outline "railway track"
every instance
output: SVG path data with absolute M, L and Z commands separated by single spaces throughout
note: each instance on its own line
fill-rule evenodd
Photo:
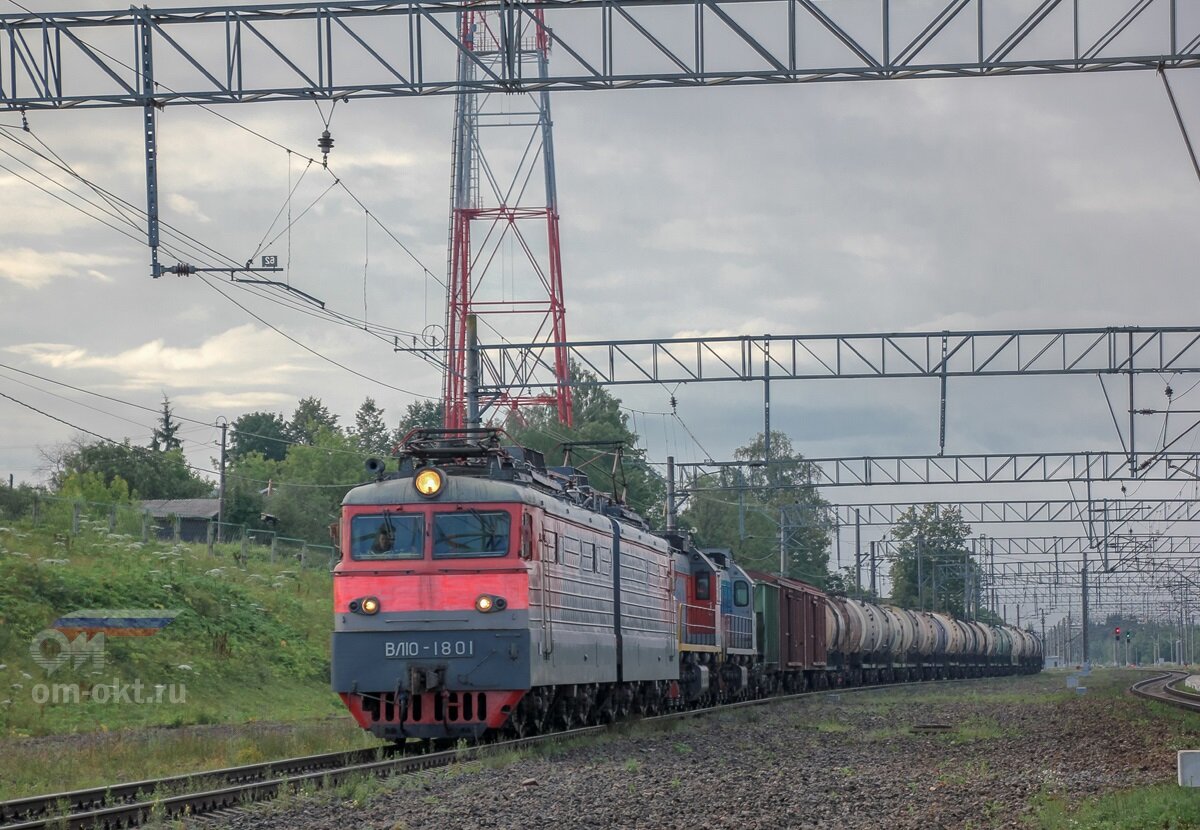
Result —
M 883 684 L 812 691 L 685 710 L 628 721 L 416 755 L 398 754 L 387 747 L 300 757 L 269 762 L 0 802 L 0 830 L 82 830 L 135 827 L 150 819 L 166 820 L 226 810 L 273 798 L 285 789 L 327 788 L 364 775 L 387 776 L 406 774 L 473 759 L 485 753 L 503 752 L 539 744 L 564 741 L 603 733 L 614 727 L 636 723 L 653 723 L 687 719 L 745 708 L 814 697 L 967 682 L 983 678 L 959 679 Z
M 1181 708 L 1200 712 L 1200 695 L 1180 691 L 1173 686 L 1189 676 L 1189 672 L 1177 671 L 1167 671 L 1159 675 L 1139 681 L 1130 687 L 1130 692 L 1136 696 L 1161 702 Z

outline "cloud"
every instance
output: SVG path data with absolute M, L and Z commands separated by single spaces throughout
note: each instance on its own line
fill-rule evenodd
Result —
M 8 347 L 7 351 L 26 357 L 35 363 L 57 369 L 103 371 L 115 376 L 110 386 L 121 389 L 193 389 L 261 387 L 278 387 L 296 383 L 298 375 L 311 371 L 312 367 L 288 360 L 299 356 L 296 349 L 283 343 L 275 332 L 246 323 L 211 337 L 194 347 L 171 346 L 160 338 L 114 354 L 97 353 L 83 347 L 59 343 L 28 343 Z
M 202 223 L 209 223 L 213 221 L 200 208 L 199 204 L 194 200 L 177 193 L 169 193 L 165 200 L 167 207 L 173 212 L 195 220 Z
M 64 251 L 44 252 L 25 247 L 0 249 L 0 279 L 8 280 L 24 288 L 37 289 L 55 280 L 63 278 L 86 278 L 102 282 L 112 282 L 112 278 L 96 267 L 123 265 L 129 263 L 125 259 L 99 254 L 83 254 Z
M 254 391 L 233 393 L 216 391 L 193 394 L 183 394 L 173 399 L 174 403 L 183 408 L 237 412 L 260 410 L 276 410 L 285 411 L 295 404 L 296 397 L 290 394 L 281 392 Z

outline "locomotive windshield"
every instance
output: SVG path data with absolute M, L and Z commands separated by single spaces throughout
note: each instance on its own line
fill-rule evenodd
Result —
M 352 524 L 351 553 L 354 560 L 422 559 L 424 543 L 424 517 L 420 515 L 398 515 L 385 513 L 381 515 L 361 515 L 353 517 Z
M 433 514 L 433 558 L 504 556 L 509 550 L 510 515 L 505 512 L 482 512 L 475 510 Z

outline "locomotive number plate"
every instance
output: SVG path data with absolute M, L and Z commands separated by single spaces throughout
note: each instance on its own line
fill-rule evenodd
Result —
M 462 657 L 470 657 L 474 655 L 474 642 L 470 640 L 454 640 L 445 639 L 422 642 L 415 640 L 395 640 L 384 642 L 384 658 L 421 658 L 430 657 L 439 658 Z

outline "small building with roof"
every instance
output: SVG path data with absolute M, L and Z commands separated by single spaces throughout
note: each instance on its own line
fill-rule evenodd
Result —
M 171 499 L 145 500 L 140 503 L 141 508 L 153 517 L 157 535 L 161 538 L 174 538 L 176 534 L 176 523 L 178 523 L 178 536 L 181 541 L 198 542 L 206 541 L 209 523 L 218 520 L 220 500 L 216 498 L 192 498 L 190 499 Z

